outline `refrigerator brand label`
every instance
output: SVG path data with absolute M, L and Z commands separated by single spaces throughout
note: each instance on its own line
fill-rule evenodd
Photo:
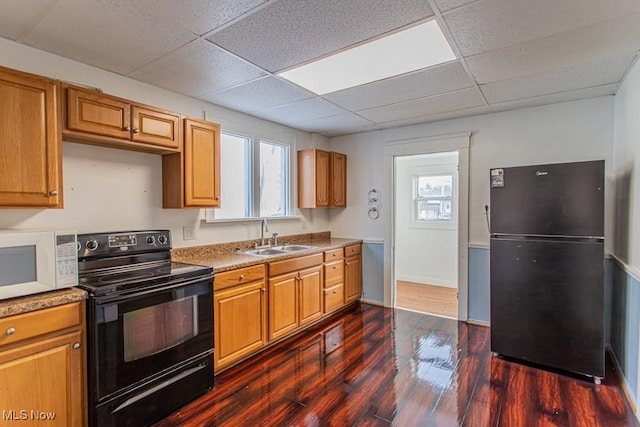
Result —
M 548 172 L 544 171 L 536 171 L 536 176 L 543 176 L 548 175 Z
M 504 187 L 504 170 L 501 168 L 497 169 L 491 169 L 491 188 L 497 188 Z

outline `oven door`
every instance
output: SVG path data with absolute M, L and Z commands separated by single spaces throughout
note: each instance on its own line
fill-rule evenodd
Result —
M 95 298 L 93 307 L 94 331 L 90 357 L 93 368 L 90 375 L 95 402 L 108 398 L 115 393 L 131 389 L 143 381 L 159 376 L 175 367 L 213 348 L 213 275 L 193 280 L 169 283 L 160 289 L 142 291 L 125 295 Z

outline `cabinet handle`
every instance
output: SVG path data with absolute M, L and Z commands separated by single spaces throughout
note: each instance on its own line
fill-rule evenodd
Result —
M 131 130 L 130 126 L 126 125 L 123 127 L 123 130 L 129 132 Z
M 242 273 L 239 277 L 240 282 L 241 281 L 244 280 L 245 277 Z
M 77 349 L 76 350 L 80 348 L 81 347 L 80 343 L 76 343 L 73 345 L 73 349 Z
M 335 270 L 338 268 L 335 266 L 332 267 L 334 271 Z
M 217 200 L 220 200 L 220 197 L 217 196 L 213 199 Z
M 16 331 L 15 328 L 9 328 L 8 330 L 7 328 L 6 335 L 11 335 L 15 334 Z
M 261 288 L 261 292 L 264 293 L 266 292 L 266 289 L 265 288 Z
M 49 193 L 50 196 L 56 196 L 58 195 L 58 191 L 56 190 L 51 190 Z
M 136 134 L 140 132 L 138 128 L 134 128 L 133 130 L 133 134 L 134 133 Z
M 334 290 L 332 293 L 335 294 L 338 292 Z

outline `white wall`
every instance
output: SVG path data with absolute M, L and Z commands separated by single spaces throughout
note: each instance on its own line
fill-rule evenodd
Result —
M 395 247 L 395 279 L 405 281 L 457 288 L 457 247 L 458 243 L 457 230 L 457 203 L 453 205 L 454 215 L 449 223 L 437 223 L 421 226 L 412 225 L 413 185 L 413 178 L 415 174 L 420 173 L 436 174 L 440 173 L 457 175 L 457 169 L 458 159 L 457 152 L 424 156 L 409 156 L 396 158 L 395 195 L 396 210 Z
M 0 228 L 24 228 L 39 227 L 70 228 L 82 232 L 111 231 L 162 227 L 171 229 L 175 247 L 191 246 L 222 242 L 258 238 L 260 222 L 207 224 L 200 221 L 201 213 L 200 209 L 162 209 L 161 156 L 64 142 L 63 147 L 63 171 L 64 209 L 0 209 Z M 220 123 L 223 129 L 242 131 L 247 128 L 255 129 L 273 136 L 281 135 L 295 141 L 295 150 L 312 147 L 329 148 L 328 138 L 292 129 L 142 83 L 125 77 L 31 48 L 0 38 L 0 65 L 44 76 L 100 88 L 106 93 L 199 118 L 203 118 Z M 270 231 L 285 235 L 329 230 L 327 209 L 295 211 L 302 218 L 295 220 L 274 220 L 270 222 Z M 182 226 L 196 226 L 197 240 L 182 241 Z M 296 166 L 292 170 L 292 181 L 295 187 Z
M 613 253 L 621 260 L 634 269 L 636 274 L 640 277 L 640 109 L 640 63 L 636 63 L 616 95 L 615 109 L 616 113 L 615 130 L 614 162 L 613 175 L 615 183 L 615 194 L 616 198 L 614 212 L 615 224 Z
M 488 247 L 489 236 L 484 215 L 484 205 L 489 203 L 489 168 L 498 167 L 602 159 L 606 161 L 606 174 L 609 182 L 611 169 L 614 102 L 614 96 L 602 97 L 463 118 L 332 138 L 330 149 L 348 154 L 348 207 L 342 210 L 329 212 L 332 234 L 380 240 L 384 238 L 384 217 L 390 213 L 382 211 L 379 220 L 368 220 L 366 195 L 370 188 L 383 188 L 383 147 L 386 142 L 464 132 L 471 132 L 470 147 L 469 241 L 472 246 Z M 607 194 L 605 235 L 608 248 L 612 230 L 612 197 L 608 183 L 606 187 Z M 381 194 L 382 199 L 391 195 Z

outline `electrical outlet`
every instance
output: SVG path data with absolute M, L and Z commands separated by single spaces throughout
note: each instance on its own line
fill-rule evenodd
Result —
M 183 239 L 186 240 L 192 240 L 196 239 L 196 234 L 195 227 L 193 226 L 184 226 L 183 229 Z

